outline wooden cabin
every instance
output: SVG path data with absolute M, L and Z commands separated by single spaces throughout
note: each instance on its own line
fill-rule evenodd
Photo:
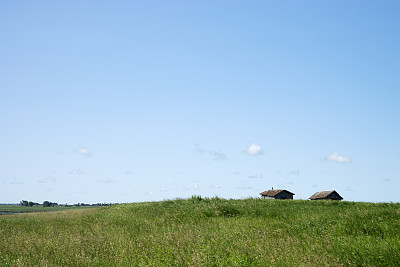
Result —
M 261 193 L 260 194 L 262 199 L 293 199 L 293 195 L 295 195 L 295 194 L 286 190 L 282 189 L 275 189 L 277 190 L 272 189 L 271 190 L 265 191 Z
M 324 200 L 322 199 L 329 200 L 342 200 L 343 198 L 334 190 L 330 191 L 323 191 L 317 192 L 310 197 L 309 199 L 312 200 Z

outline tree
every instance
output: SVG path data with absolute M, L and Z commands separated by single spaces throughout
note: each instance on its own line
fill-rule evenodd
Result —
M 20 205 L 23 206 L 28 206 L 28 201 L 24 200 L 23 200 L 21 202 L 20 200 Z
M 30 201 L 29 200 L 28 204 L 31 208 L 34 204 L 34 202 Z
M 51 202 L 47 201 L 44 201 L 43 203 L 43 207 L 51 207 Z

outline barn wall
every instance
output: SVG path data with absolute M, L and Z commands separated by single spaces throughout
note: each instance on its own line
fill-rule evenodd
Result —
M 331 194 L 324 199 L 340 200 L 341 200 L 341 199 L 338 194 L 332 193 L 334 194 Z
M 278 195 L 275 196 L 276 199 L 293 199 L 293 195 L 285 191 L 280 192 Z

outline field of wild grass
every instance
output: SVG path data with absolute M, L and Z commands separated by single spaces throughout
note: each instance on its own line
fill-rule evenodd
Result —
M 31 207 L 27 206 L 13 205 L 0 205 L 0 214 L 3 213 L 17 213 L 38 212 L 59 211 L 61 211 L 75 209 L 79 209 L 92 208 L 89 206 L 80 206 L 82 207 L 70 206 L 71 207 L 60 206 L 44 207 L 41 205 L 36 205 Z
M 190 199 L 181 199 L 158 202 L 124 204 L 106 207 L 56 212 L 21 214 L 0 216 L 0 266 L 200 266 L 400 266 L 400 204 L 340 202 L 332 201 L 269 200 L 255 199 L 231 200 L 194 197 Z

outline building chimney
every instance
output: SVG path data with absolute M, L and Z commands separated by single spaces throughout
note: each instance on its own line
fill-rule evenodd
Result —
M 273 186 L 272 189 L 273 191 Z

